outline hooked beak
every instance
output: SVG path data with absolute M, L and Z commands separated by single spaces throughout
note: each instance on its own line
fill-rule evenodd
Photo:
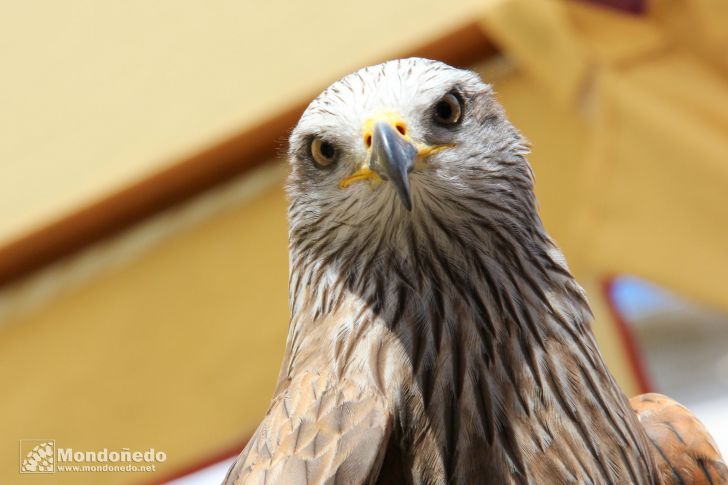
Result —
M 422 159 L 442 149 L 453 145 L 432 146 L 421 144 L 416 144 L 407 133 L 407 126 L 400 117 L 393 113 L 386 114 L 366 122 L 363 131 L 364 142 L 368 149 L 367 159 L 355 173 L 340 182 L 340 187 L 345 188 L 355 182 L 363 180 L 370 180 L 376 183 L 382 180 L 389 180 L 393 185 L 400 199 L 407 210 L 412 211 L 412 201 L 409 182 L 409 174 Z
M 411 210 L 412 206 L 408 174 L 413 170 L 415 158 L 419 152 L 413 143 L 405 139 L 391 124 L 381 121 L 376 123 L 373 128 L 369 161 L 369 167 L 384 180 L 391 180 L 399 197 L 407 210 Z

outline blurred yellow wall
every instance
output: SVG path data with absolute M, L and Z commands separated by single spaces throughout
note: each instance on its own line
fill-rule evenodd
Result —
M 434 39 L 473 16 L 480 0 L 397 2 L 374 0 L 366 2 L 322 0 L 261 2 L 181 0 L 105 2 L 47 1 L 4 3 L 0 17 L 0 58 L 3 64 L 0 98 L 0 161 L 0 245 L 156 171 L 311 96 L 335 78 L 381 58 L 410 50 L 428 39 Z
M 248 204 L 227 209 L 197 225 L 181 231 L 125 266 L 110 270 L 25 317 L 5 323 L 0 333 L 0 379 L 3 394 L 0 411 L 2 483 L 16 483 L 18 464 L 14 462 L 19 438 L 54 438 L 58 445 L 82 449 L 120 448 L 165 450 L 169 458 L 154 475 L 74 473 L 56 474 L 52 483 L 141 483 L 168 474 L 242 442 L 266 408 L 282 354 L 287 326 L 287 245 L 284 201 L 280 184 L 273 185 Z M 47 477 L 23 476 L 23 483 L 48 483 Z

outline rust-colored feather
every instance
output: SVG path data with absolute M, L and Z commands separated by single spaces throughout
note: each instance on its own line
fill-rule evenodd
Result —
M 661 394 L 650 393 L 633 397 L 630 402 L 649 438 L 653 448 L 653 456 L 657 465 L 662 482 L 667 485 L 715 485 L 728 483 L 728 469 L 718 450 L 716 443 L 703 425 L 690 410 L 673 400 Z

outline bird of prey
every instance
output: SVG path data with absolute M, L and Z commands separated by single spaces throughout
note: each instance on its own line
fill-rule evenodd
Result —
M 227 475 L 224 484 L 582 484 L 726 483 L 728 473 L 709 435 L 686 409 L 650 394 L 635 402 L 636 414 L 602 360 L 590 327 L 592 318 L 585 296 L 537 214 L 527 142 L 507 119 L 492 90 L 475 73 L 423 58 L 390 61 L 352 73 L 327 88 L 308 106 L 290 137 L 291 172 L 287 186 L 289 199 L 290 327 L 278 383 L 266 416 Z

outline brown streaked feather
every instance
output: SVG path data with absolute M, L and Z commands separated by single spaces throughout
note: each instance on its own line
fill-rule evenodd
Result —
M 347 380 L 335 380 L 328 376 L 306 372 L 291 381 L 288 387 L 275 398 L 264 420 L 228 474 L 224 483 L 230 485 L 255 484 L 361 484 L 374 483 L 383 459 L 391 429 L 391 418 L 381 398 Z
M 721 485 L 728 484 L 728 468 L 722 458 L 715 442 L 704 426 L 691 411 L 677 402 L 661 394 L 649 393 L 630 398 L 630 403 L 652 444 L 653 454 L 662 482 L 666 485 Z

